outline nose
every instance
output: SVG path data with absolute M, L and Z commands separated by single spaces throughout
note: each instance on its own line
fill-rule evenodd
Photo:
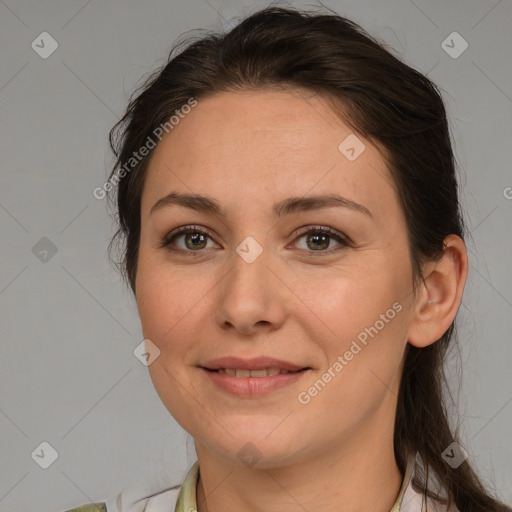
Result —
M 231 269 L 226 274 L 217 288 L 217 294 L 216 321 L 222 329 L 235 331 L 244 336 L 253 336 L 260 332 L 269 332 L 277 329 L 284 323 L 287 313 L 287 307 L 291 302 L 290 297 L 291 293 L 280 278 L 279 272 L 271 262 L 271 257 L 264 252 L 258 258 L 250 263 L 237 254 L 234 255 Z

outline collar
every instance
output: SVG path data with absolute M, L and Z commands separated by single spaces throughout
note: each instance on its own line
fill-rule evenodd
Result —
M 199 475 L 199 464 L 197 460 L 189 470 L 181 487 L 177 500 L 175 508 L 175 512 L 189 512 L 192 510 L 197 510 L 196 505 L 196 492 Z M 395 502 L 390 512 L 400 512 L 401 507 L 404 494 L 409 484 L 415 463 L 415 456 L 409 457 L 405 473 L 399 493 Z

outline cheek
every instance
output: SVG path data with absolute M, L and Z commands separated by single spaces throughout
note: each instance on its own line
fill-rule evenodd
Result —
M 165 331 L 164 328 L 169 325 L 169 317 L 175 309 L 171 296 L 164 292 L 167 288 L 154 271 L 150 271 L 140 268 L 137 277 L 137 306 L 142 326 L 144 337 L 149 338 L 158 345 L 162 336 Z
M 406 300 L 409 289 L 409 285 L 406 272 L 400 271 L 385 258 L 374 258 L 371 254 L 363 265 L 361 256 L 361 267 L 349 273 L 340 273 L 338 278 L 332 280 L 321 288 L 313 288 L 316 299 L 315 310 L 329 329 L 329 335 L 318 342 L 323 345 L 326 356 L 326 366 L 340 376 L 332 389 L 337 388 L 346 401 L 352 404 L 361 403 L 362 398 L 373 396 L 377 400 L 396 377 L 396 372 L 401 360 L 406 343 L 407 326 L 410 320 Z M 342 366 L 333 367 L 339 356 L 343 358 Z
M 181 328 L 179 320 L 185 316 L 192 307 L 193 299 L 187 292 L 191 288 L 188 283 L 183 282 L 176 274 L 170 275 L 156 263 L 150 261 L 141 254 L 138 270 L 136 288 L 137 292 L 136 299 L 144 337 L 151 339 L 162 351 L 175 334 Z
M 327 281 L 319 282 L 317 287 L 314 283 L 310 283 L 309 292 L 315 311 L 335 335 L 345 338 L 356 335 L 360 331 L 376 322 L 380 316 L 390 309 L 395 302 L 401 302 L 404 292 L 407 287 L 403 277 L 403 273 L 395 272 L 383 261 L 378 261 L 372 258 L 366 258 L 367 262 L 359 264 L 357 269 L 351 266 L 350 272 L 344 271 L 339 272 Z M 394 310 L 389 314 L 393 315 Z
M 142 259 L 137 277 L 137 305 L 144 338 L 150 339 L 160 350 L 160 355 L 148 368 L 154 387 L 160 398 L 169 411 L 182 426 L 187 424 L 189 413 L 186 406 L 190 391 L 194 388 L 187 370 L 187 359 L 190 355 L 191 339 L 190 326 L 197 323 L 193 315 L 201 308 L 197 298 L 186 291 L 194 288 L 174 275 L 170 278 L 167 273 L 153 265 L 149 265 Z
M 142 236 L 139 250 L 136 283 L 137 297 L 136 295 L 137 305 L 143 326 L 149 330 L 159 332 L 164 324 L 170 325 L 171 317 L 176 316 L 184 294 L 188 287 L 180 282 L 179 272 L 165 267 L 165 257 L 161 249 L 156 250 L 149 247 L 150 243 L 147 237 Z
M 196 342 L 205 336 L 203 331 L 206 327 L 206 323 L 211 321 L 213 313 L 212 297 L 217 280 L 212 272 L 195 273 L 188 267 L 170 266 L 154 260 L 150 261 L 143 257 L 140 261 L 139 271 L 137 277 L 137 305 L 142 327 L 143 337 L 151 340 L 160 350 L 159 362 L 176 375 L 185 375 L 187 365 L 195 363 L 199 348 Z

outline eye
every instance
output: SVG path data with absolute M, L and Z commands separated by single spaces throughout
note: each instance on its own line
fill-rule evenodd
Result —
M 197 252 L 202 249 L 208 248 L 206 244 L 208 238 L 211 238 L 208 231 L 201 229 L 196 226 L 183 226 L 178 228 L 166 236 L 162 241 L 160 248 L 165 248 L 171 251 L 184 252 Z M 176 241 L 182 237 L 185 247 L 175 247 Z
M 180 252 L 201 252 L 201 250 L 209 248 L 207 244 L 209 238 L 212 239 L 209 231 L 200 228 L 196 226 L 191 225 L 179 227 L 164 237 L 159 247 L 168 249 L 169 251 Z M 340 247 L 327 250 L 331 244 L 332 239 L 336 240 L 342 248 L 350 246 L 351 242 L 349 238 L 326 226 L 309 226 L 293 232 L 298 240 L 306 237 L 306 248 L 299 249 L 309 252 L 316 252 L 322 254 L 330 254 L 335 251 L 340 250 Z M 177 244 L 178 239 L 183 239 L 184 247 Z M 214 246 L 218 248 L 218 244 L 214 243 Z
M 308 227 L 295 231 L 294 234 L 300 239 L 305 238 L 306 249 L 300 249 L 310 252 L 316 252 L 322 254 L 330 254 L 335 251 L 340 250 L 340 247 L 334 249 L 326 250 L 330 245 L 332 239 L 336 240 L 341 246 L 342 249 L 351 245 L 349 239 L 329 227 L 323 226 L 308 226 Z M 314 250 L 307 251 L 312 248 Z

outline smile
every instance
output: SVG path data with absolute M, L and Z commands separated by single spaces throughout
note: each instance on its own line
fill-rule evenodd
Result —
M 311 371 L 310 367 L 293 371 L 273 367 L 254 370 L 225 368 L 210 369 L 202 368 L 203 373 L 214 386 L 218 390 L 233 396 L 246 399 L 266 396 L 296 383 Z
M 226 374 L 233 377 L 243 378 L 254 377 L 268 377 L 277 375 L 282 374 L 295 373 L 284 369 L 274 368 L 267 368 L 256 370 L 239 369 L 225 368 L 220 368 L 212 371 L 223 374 Z

